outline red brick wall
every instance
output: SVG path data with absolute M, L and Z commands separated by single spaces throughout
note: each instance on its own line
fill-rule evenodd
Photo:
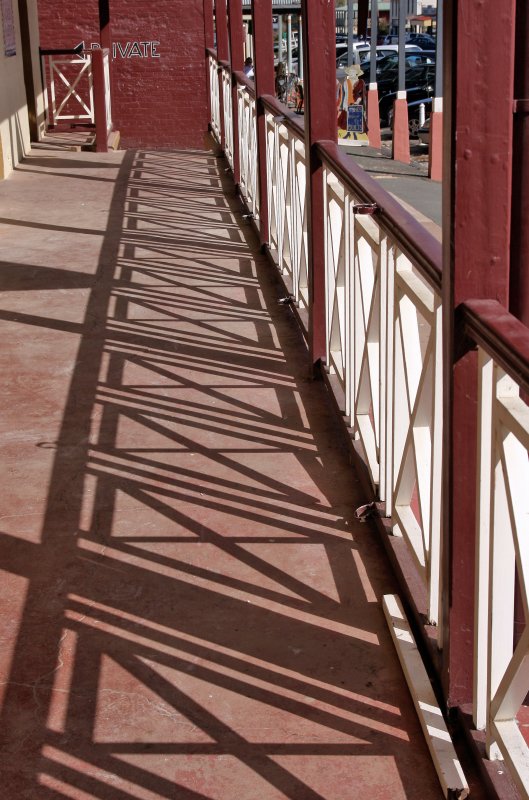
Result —
M 112 104 L 114 126 L 121 132 L 122 147 L 165 148 L 201 148 L 207 126 L 207 106 L 205 74 L 203 0 L 158 0 L 152 3 L 141 0 L 110 0 L 110 25 L 112 42 L 128 55 L 127 43 L 142 42 L 159 42 L 155 51 L 160 57 L 152 57 L 150 47 L 139 46 L 142 53 L 147 49 L 148 57 L 123 57 L 117 47 L 112 65 Z M 49 0 L 39 0 L 39 17 L 42 47 L 72 47 L 83 39 L 87 45 L 99 39 L 98 0 Z

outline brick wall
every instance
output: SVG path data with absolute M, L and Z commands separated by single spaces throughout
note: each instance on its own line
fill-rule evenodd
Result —
M 110 27 L 115 57 L 112 63 L 112 98 L 114 127 L 120 130 L 122 147 L 169 148 L 177 147 L 188 148 L 202 147 L 207 124 L 206 82 L 205 78 L 203 0 L 157 0 L 156 4 L 141 0 L 110 0 Z M 61 14 L 57 14 L 57 0 L 39 0 L 39 18 L 42 47 L 72 47 L 83 39 L 87 45 L 99 39 L 98 0 L 61 0 Z

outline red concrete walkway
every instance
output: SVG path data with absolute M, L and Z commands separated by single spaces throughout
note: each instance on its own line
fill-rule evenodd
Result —
M 221 183 L 218 160 L 209 152 L 82 154 L 40 149 L 0 188 L 0 257 L 3 397 L 0 441 L 3 470 L 1 537 L 2 798 L 101 800 L 355 800 L 359 798 L 438 798 L 442 796 L 380 609 L 380 594 L 396 589 L 372 528 L 354 522 L 353 510 L 364 501 L 333 426 L 322 385 L 307 380 L 305 350 L 288 308 L 279 304 L 270 268 Z

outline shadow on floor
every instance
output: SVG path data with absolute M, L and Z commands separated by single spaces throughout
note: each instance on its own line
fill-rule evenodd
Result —
M 37 444 L 54 454 L 40 545 L 2 533 L 3 569 L 28 583 L 4 697 L 1 720 L 3 776 L 8 798 L 66 798 L 207 800 L 211 798 L 325 800 L 359 797 L 367 790 L 375 797 L 441 797 L 377 603 L 380 593 L 395 588 L 370 530 L 355 523 L 353 510 L 363 501 L 334 428 L 321 385 L 308 380 L 303 345 L 288 308 L 281 305 L 270 272 L 223 181 L 216 156 L 205 152 L 128 152 L 120 169 L 96 275 L 92 281 L 51 269 L 40 273 L 37 284 L 58 289 L 72 281 L 91 288 L 59 438 Z M 31 266 L 5 273 L 4 281 L 20 289 L 34 274 Z M 29 324 L 55 329 L 60 322 L 28 314 Z

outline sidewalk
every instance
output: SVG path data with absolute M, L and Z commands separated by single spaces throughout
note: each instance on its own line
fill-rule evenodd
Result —
M 428 163 L 414 155 L 410 166 L 393 160 L 390 156 L 391 151 L 389 145 L 383 142 L 382 152 L 372 147 L 363 147 L 351 148 L 350 156 L 389 192 L 393 194 L 410 212 L 419 221 L 440 241 L 442 237 L 442 184 L 428 179 Z

